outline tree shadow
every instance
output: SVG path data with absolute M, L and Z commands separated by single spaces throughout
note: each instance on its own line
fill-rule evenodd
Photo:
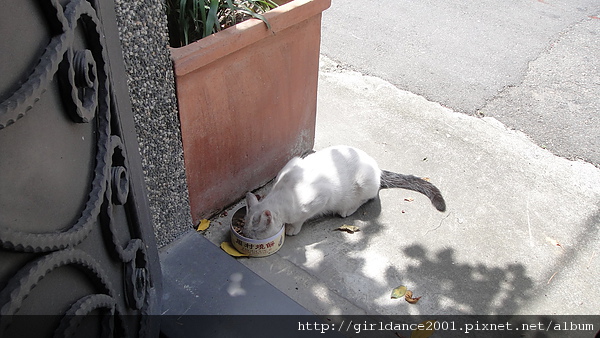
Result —
M 425 289 L 428 312 L 452 315 L 457 314 L 486 314 L 491 315 L 515 313 L 517 309 L 531 298 L 531 293 L 534 284 L 532 279 L 527 276 L 525 265 L 518 263 L 492 267 L 481 264 L 470 264 L 457 261 L 454 257 L 454 249 L 448 248 L 434 252 L 429 252 L 423 246 L 414 244 L 403 249 L 404 254 L 416 262 L 408 265 L 402 273 L 390 267 L 386 276 L 388 280 L 395 280 L 399 273 L 403 276 L 410 276 L 411 283 L 406 284 L 418 285 L 420 289 Z M 406 280 L 406 277 L 400 279 Z
M 294 288 L 309 287 L 322 291 L 322 297 L 296 298 L 300 302 L 320 303 L 315 307 L 331 313 L 371 314 L 509 314 L 514 312 L 531 297 L 533 282 L 527 275 L 525 266 L 521 264 L 511 264 L 504 266 L 490 266 L 455 261 L 454 249 L 450 248 L 430 253 L 425 245 L 413 244 L 403 248 L 390 248 L 390 250 L 401 250 L 402 255 L 393 252 L 393 257 L 374 257 L 379 251 L 372 249 L 384 245 L 379 241 L 387 225 L 380 222 L 382 207 L 381 200 L 378 196 L 363 205 L 353 214 L 348 217 L 330 216 L 321 217 L 307 221 L 299 235 L 287 238 L 284 247 L 273 257 L 264 259 L 260 262 L 248 261 L 248 266 L 277 266 L 269 262 L 282 259 L 307 272 L 318 285 L 301 285 Z M 402 307 L 389 303 L 389 294 L 394 287 L 402 284 L 418 288 L 416 296 L 424 296 L 417 307 Z M 360 224 L 361 232 L 354 235 L 341 234 L 334 230 L 342 224 Z M 344 154 L 334 151 L 332 157 L 335 168 L 341 175 L 345 169 L 336 163 L 344 163 Z M 327 302 L 330 297 L 355 305 L 350 309 L 341 309 L 333 301 Z M 373 271 L 381 271 L 381 277 L 375 276 Z M 262 275 L 268 280 L 273 276 Z M 270 280 L 278 283 L 277 277 Z M 397 262 L 405 258 L 409 260 Z

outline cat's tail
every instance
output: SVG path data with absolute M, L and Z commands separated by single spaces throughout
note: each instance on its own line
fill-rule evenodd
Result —
M 383 170 L 382 170 L 380 182 L 380 186 L 382 189 L 391 188 L 401 188 L 419 192 L 425 195 L 429 198 L 436 209 L 442 212 L 446 210 L 446 203 L 438 188 L 431 183 L 421 178 L 411 175 L 405 175 Z

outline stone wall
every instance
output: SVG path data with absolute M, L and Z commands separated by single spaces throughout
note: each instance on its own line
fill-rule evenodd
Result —
M 181 140 L 174 80 L 168 47 L 168 37 L 165 0 L 115 0 L 115 8 L 127 74 L 131 100 L 142 162 L 147 188 L 150 208 L 158 245 L 162 247 L 192 228 Z

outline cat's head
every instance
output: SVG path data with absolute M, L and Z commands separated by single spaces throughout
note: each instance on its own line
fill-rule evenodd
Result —
M 245 218 L 245 223 L 242 232 L 245 237 L 255 239 L 264 239 L 275 235 L 281 228 L 283 224 L 277 221 L 277 217 L 269 210 L 262 207 L 256 196 L 251 193 L 247 193 L 246 198 L 247 212 Z

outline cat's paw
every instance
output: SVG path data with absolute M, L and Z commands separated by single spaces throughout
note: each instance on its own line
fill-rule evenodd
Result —
M 295 228 L 291 225 L 288 224 L 284 226 L 286 227 L 285 231 L 286 235 L 291 236 L 298 234 L 295 232 Z
M 297 235 L 300 231 L 301 229 L 301 225 L 300 227 L 289 224 L 286 224 L 285 227 L 286 227 L 285 231 L 287 236 L 293 236 Z
M 360 206 L 361 205 L 354 207 L 352 207 L 346 210 L 342 210 L 338 212 L 338 215 L 342 217 L 343 218 L 345 218 L 352 215 L 354 213 L 355 213 Z

